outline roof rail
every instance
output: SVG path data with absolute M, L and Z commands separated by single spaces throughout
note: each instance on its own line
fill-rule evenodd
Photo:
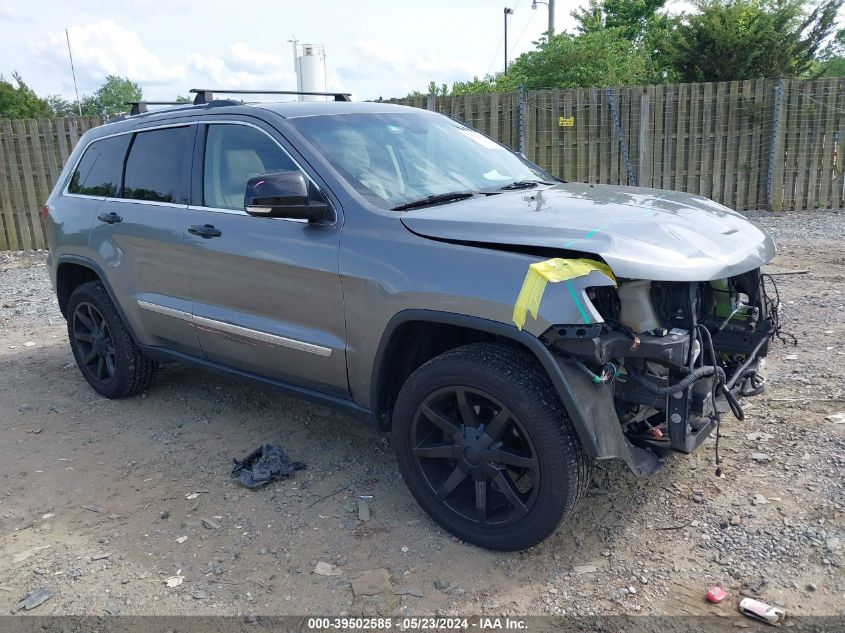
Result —
M 129 114 L 130 116 L 148 112 L 147 105 L 189 105 L 191 102 L 179 101 L 148 101 L 142 100 L 140 101 L 130 101 L 124 102 L 124 105 L 128 105 L 132 106 Z
M 188 92 L 197 94 L 194 100 L 195 105 L 210 103 L 214 98 L 214 93 L 231 94 L 273 94 L 286 95 L 309 96 L 322 96 L 333 97 L 333 101 L 351 101 L 351 93 L 329 92 L 284 91 L 264 90 L 229 90 L 207 89 L 192 89 Z

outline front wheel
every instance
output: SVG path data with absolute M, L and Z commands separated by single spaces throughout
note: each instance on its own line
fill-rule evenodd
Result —
M 548 537 L 571 512 L 590 481 L 590 463 L 545 372 L 534 359 L 518 350 L 498 344 L 471 344 L 447 352 L 418 368 L 405 383 L 396 402 L 393 419 L 394 444 L 400 471 L 417 502 L 445 529 L 465 541 L 490 549 L 510 551 L 527 548 Z

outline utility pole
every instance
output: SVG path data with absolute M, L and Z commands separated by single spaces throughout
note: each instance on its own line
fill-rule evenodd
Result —
M 548 39 L 550 39 L 554 36 L 555 28 L 555 0 L 548 0 L 548 2 L 544 2 L 536 0 L 533 0 L 531 10 L 536 10 L 538 4 L 543 4 L 547 5 L 548 11 L 548 30 L 547 28 Z
M 506 7 L 504 9 L 504 75 L 507 76 L 508 58 L 508 16 L 513 14 L 513 9 Z
M 65 29 L 69 55 L 72 74 L 74 85 L 79 116 L 82 116 L 81 105 L 79 97 L 74 65 L 72 57 L 71 47 L 69 37 L 68 29 Z

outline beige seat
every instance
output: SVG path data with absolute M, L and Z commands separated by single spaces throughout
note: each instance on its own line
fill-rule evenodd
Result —
M 336 162 L 357 181 L 381 198 L 387 200 L 390 196 L 378 179 L 373 177 L 371 173 L 371 161 L 369 151 L 363 138 L 356 132 L 344 131 L 341 141 L 340 150 L 333 157 Z
M 218 184 L 218 200 L 225 208 L 240 209 L 244 208 L 244 197 L 247 181 L 251 178 L 266 173 L 264 164 L 258 154 L 250 149 L 234 149 L 230 150 L 223 150 L 221 172 L 216 180 Z

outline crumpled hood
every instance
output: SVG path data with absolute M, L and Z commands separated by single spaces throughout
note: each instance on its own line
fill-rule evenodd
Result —
M 486 244 L 544 247 L 599 255 L 611 268 L 617 277 L 667 281 L 705 281 L 733 276 L 761 266 L 772 259 L 776 251 L 773 240 L 766 232 L 732 210 L 703 197 L 674 191 L 565 182 L 557 185 L 476 198 L 451 204 L 410 211 L 403 214 L 402 223 L 417 235 L 444 240 Z

